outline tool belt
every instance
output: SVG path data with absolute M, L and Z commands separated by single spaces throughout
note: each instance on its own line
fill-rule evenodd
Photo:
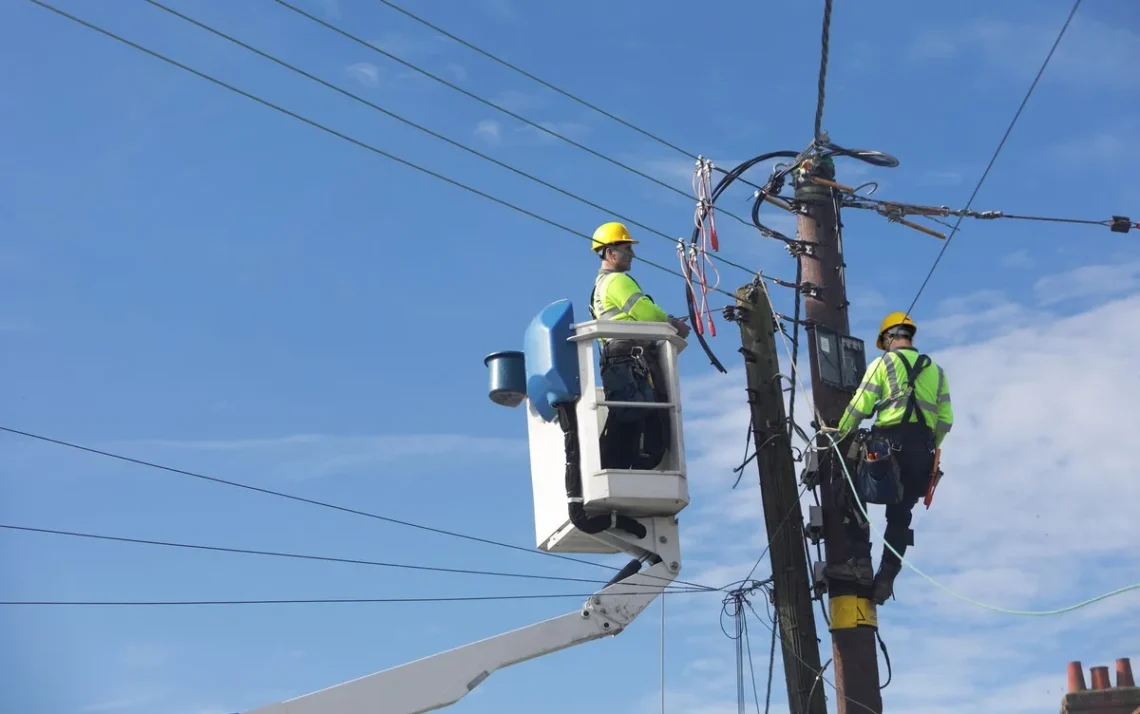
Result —
M 616 401 L 647 402 L 658 401 L 658 385 L 654 377 L 657 348 L 656 344 L 629 340 L 610 340 L 602 346 L 601 368 L 603 385 L 606 399 Z M 631 422 L 645 420 L 648 409 L 614 407 L 610 413 L 619 422 Z
M 610 339 L 601 345 L 601 358 L 603 362 L 625 358 L 638 358 L 646 355 L 655 356 L 657 351 L 657 344 L 653 342 L 627 339 Z

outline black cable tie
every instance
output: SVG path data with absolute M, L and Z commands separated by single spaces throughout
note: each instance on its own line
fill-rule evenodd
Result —
M 1128 233 L 1135 224 L 1137 228 L 1140 228 L 1140 223 L 1136 224 L 1132 223 L 1129 217 L 1123 216 L 1112 216 L 1112 221 L 1110 227 L 1111 232 L 1124 233 Z

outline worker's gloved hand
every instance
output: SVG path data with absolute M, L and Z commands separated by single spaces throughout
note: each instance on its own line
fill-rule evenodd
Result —
M 686 339 L 692 329 L 682 320 L 674 317 L 670 317 L 669 322 L 677 331 L 679 336 L 683 339 Z

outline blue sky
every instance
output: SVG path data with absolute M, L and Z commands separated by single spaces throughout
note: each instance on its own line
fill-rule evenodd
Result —
M 518 346 L 527 320 L 546 303 L 566 297 L 584 305 L 597 267 L 585 241 L 285 117 L 32 5 L 14 0 L 0 5 L 0 366 L 7 377 L 2 424 L 526 547 L 534 544 L 524 418 L 486 400 L 485 353 Z M 1104 501 L 1140 497 L 1132 468 L 1114 452 L 1140 392 L 1133 360 L 1140 343 L 1140 257 L 1135 233 L 1017 221 L 965 222 L 915 309 L 923 342 L 950 371 L 960 426 L 948 442 L 942 503 L 918 517 L 917 564 L 974 599 L 1030 610 L 1061 606 L 1128 583 L 1138 567 L 1139 526 Z M 287 698 L 573 609 L 573 599 L 499 603 L 123 609 L 3 608 L 0 617 L 7 638 L 0 673 L 0 709 L 35 714 L 217 714 Z M 485 0 L 408 3 L 406 7 L 544 78 L 725 167 L 765 151 L 799 149 L 811 138 L 821 3 L 725 3 L 697 14 L 690 3 L 655 8 Z M 839 161 L 839 181 L 879 181 L 878 197 L 956 207 L 964 203 L 1069 10 L 1067 1 L 912 5 L 835 3 L 824 125 L 838 144 L 888 151 L 902 162 L 895 170 Z M 3 522 L 154 539 L 576 577 L 608 577 L 604 570 L 401 528 L 5 436 L 0 467 Z M 1125 0 L 1084 4 L 973 208 L 1099 219 L 1140 213 L 1134 166 L 1140 158 L 1140 12 Z M 587 154 L 344 39 L 269 0 L 234 3 L 170 0 L 169 5 L 445 135 L 672 235 L 689 234 L 694 201 Z M 885 702 L 923 713 L 982 707 L 1029 713 L 1057 705 L 1069 658 L 1096 665 L 1139 654 L 1137 631 L 1120 625 L 1135 593 L 1059 619 L 1033 620 L 978 613 L 907 572 L 881 619 L 896 671 Z M 583 584 L 505 580 L 192 552 L 5 532 L 3 599 L 220 599 L 413 596 L 583 592 Z M 60 7 L 357 138 L 587 233 L 610 216 L 458 150 L 141 3 L 57 2 Z M 713 346 L 731 374 L 714 374 L 695 346 L 683 357 L 692 504 L 683 514 L 684 578 L 718 586 L 742 577 L 763 546 L 756 487 L 730 490 L 746 421 L 735 331 L 721 322 Z M 688 193 L 692 161 L 447 40 L 373 0 L 296 0 L 300 6 L 428 70 Z M 500 672 L 450 712 L 579 711 L 579 702 L 549 696 L 568 684 L 638 712 L 658 706 L 658 606 L 621 636 Z M 883 311 L 907 307 L 941 244 L 867 212 L 844 212 L 852 328 L 868 341 Z M 719 632 L 717 595 L 669 597 L 666 638 L 669 711 L 692 714 L 735 710 L 733 644 Z M 776 276 L 795 275 L 783 247 L 721 216 L 721 254 Z M 638 264 L 635 276 L 668 309 L 683 310 L 683 286 L 676 278 Z M 642 230 L 641 255 L 674 267 L 674 247 Z M 767 633 L 753 625 L 758 677 L 766 671 Z M 744 188 L 722 198 L 721 208 L 746 216 Z M 722 265 L 721 285 L 731 291 L 749 275 Z M 778 680 L 773 711 L 787 707 Z

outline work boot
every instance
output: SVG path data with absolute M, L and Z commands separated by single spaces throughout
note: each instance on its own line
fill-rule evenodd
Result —
M 871 585 L 874 580 L 874 571 L 870 557 L 855 557 L 842 564 L 827 566 L 825 570 L 826 577 L 841 580 L 853 581 L 862 585 Z
M 881 562 L 879 570 L 874 579 L 872 600 L 878 605 L 884 604 L 893 594 L 893 588 L 894 580 L 901 571 L 901 563 L 892 559 Z

